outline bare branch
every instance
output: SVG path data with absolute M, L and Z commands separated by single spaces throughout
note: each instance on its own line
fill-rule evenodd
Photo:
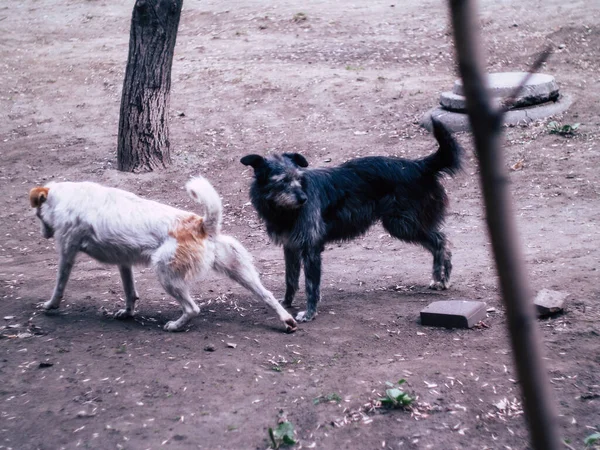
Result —
M 492 243 L 503 299 L 506 309 L 512 347 L 523 397 L 525 414 L 529 424 L 532 447 L 537 450 L 558 450 L 559 443 L 554 406 L 546 369 L 544 365 L 527 273 L 523 260 L 510 196 L 506 165 L 501 148 L 502 125 L 503 112 L 493 105 L 487 88 L 478 45 L 479 39 L 476 32 L 475 17 L 471 0 L 449 0 L 451 11 L 455 44 L 460 73 L 462 77 L 468 112 L 479 162 L 481 182 L 486 212 L 486 220 Z
M 540 68 L 547 60 L 552 53 L 552 48 L 549 44 L 540 54 L 527 73 L 519 84 L 512 92 L 507 98 L 502 101 L 502 106 L 501 113 L 504 114 L 512 107 L 526 84 L 530 81 L 531 77 L 536 73 L 537 73 Z

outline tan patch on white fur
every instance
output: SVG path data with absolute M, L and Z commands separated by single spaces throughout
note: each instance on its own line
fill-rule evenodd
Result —
M 200 269 L 204 253 L 205 247 L 204 242 L 207 236 L 204 226 L 204 221 L 202 217 L 195 215 L 191 215 L 177 221 L 173 229 L 169 230 L 169 235 L 177 240 L 177 247 L 173 259 L 170 264 L 174 270 L 185 277 L 192 275 Z
M 45 202 L 48 197 L 49 188 L 45 187 L 35 187 L 30 190 L 29 195 L 30 203 L 32 208 L 37 208 L 41 206 Z

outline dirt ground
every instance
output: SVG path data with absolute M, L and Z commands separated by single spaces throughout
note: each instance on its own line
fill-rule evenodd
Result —
M 141 299 L 136 320 L 118 322 L 109 315 L 124 304 L 118 271 L 80 256 L 59 315 L 44 315 L 37 306 L 51 295 L 57 264 L 53 243 L 43 239 L 27 198 L 28 188 L 52 180 L 94 180 L 192 210 L 196 208 L 182 189 L 187 178 L 201 172 L 211 179 L 225 202 L 224 230 L 240 239 L 252 253 L 266 286 L 281 299 L 284 291 L 283 251 L 270 243 L 247 198 L 251 172 L 238 161 L 246 153 L 301 151 L 313 166 L 331 166 L 358 155 L 422 156 L 434 150 L 433 138 L 418 126 L 418 120 L 456 80 L 445 2 L 384 0 L 273 2 L 254 0 L 184 2 L 173 70 L 170 130 L 174 164 L 164 172 L 128 174 L 115 171 L 118 112 L 128 46 L 132 2 L 27 0 L 0 4 L 0 148 L 1 232 L 0 245 L 0 448 L 25 449 L 91 448 L 148 449 L 166 448 L 263 449 L 269 447 L 268 432 L 283 414 L 295 427 L 298 448 L 340 449 L 528 449 L 528 437 L 485 225 L 477 171 L 468 134 L 460 137 L 469 152 L 466 171 L 445 183 L 452 203 L 445 230 L 453 243 L 453 287 L 441 293 L 427 290 L 432 259 L 426 251 L 391 239 L 378 224 L 363 239 L 328 246 L 324 255 L 323 298 L 318 319 L 287 335 L 271 310 L 231 281 L 212 275 L 194 286 L 193 295 L 203 310 L 185 333 L 168 334 L 160 326 L 180 313 L 178 305 L 162 291 L 150 268 L 135 271 Z M 565 314 L 539 322 L 562 434 L 572 448 L 583 449 L 585 437 L 600 429 L 600 371 L 599 204 L 600 1 L 524 1 L 482 2 L 481 23 L 489 71 L 525 70 L 547 42 L 557 49 L 542 71 L 556 76 L 562 91 L 575 97 L 574 105 L 558 120 L 565 124 L 582 123 L 574 138 L 550 134 L 546 122 L 506 129 L 506 155 L 527 268 L 534 291 L 546 288 L 570 293 Z M 469 330 L 422 328 L 418 312 L 433 300 L 480 299 L 491 309 L 483 326 Z M 417 398 L 411 411 L 373 408 L 387 381 L 407 380 L 406 390 Z M 296 306 L 305 304 L 302 289 Z

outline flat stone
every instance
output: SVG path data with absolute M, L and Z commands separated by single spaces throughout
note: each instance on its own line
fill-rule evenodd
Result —
M 430 304 L 420 312 L 421 324 L 425 326 L 434 326 L 450 328 L 470 328 L 486 317 L 486 306 L 484 302 L 463 300 L 450 300 L 448 301 L 438 301 Z
M 564 310 L 565 301 L 569 294 L 564 292 L 545 289 L 541 289 L 536 296 L 534 300 L 538 316 L 543 317 L 559 313 Z
M 451 111 L 463 112 L 466 111 L 466 100 L 464 96 L 456 94 L 452 92 L 443 92 L 440 96 L 440 105 L 445 109 Z
M 452 92 L 443 92 L 440 96 L 440 104 L 442 108 L 449 111 L 460 112 L 465 113 L 467 109 L 466 106 L 466 99 L 461 95 L 456 94 Z M 500 107 L 502 99 L 497 97 L 492 97 L 492 101 L 496 107 Z
M 545 74 L 533 74 L 521 91 L 511 106 L 512 109 L 541 104 L 549 101 L 553 101 L 557 99 L 559 95 L 559 88 L 553 76 Z M 526 72 L 506 72 L 502 73 L 487 74 L 488 82 L 488 89 L 493 99 L 498 103 L 512 95 L 514 90 L 522 81 L 527 74 Z M 443 92 L 440 97 L 440 103 L 443 108 L 452 111 L 466 111 L 466 101 L 464 95 L 464 89 L 461 78 L 455 81 L 452 92 Z
M 529 98 L 538 103 L 549 101 L 555 99 L 559 94 L 559 89 L 554 77 L 548 74 L 534 73 L 529 79 L 522 89 L 517 99 L 519 101 Z M 513 93 L 514 89 L 522 83 L 523 79 L 527 76 L 527 72 L 503 72 L 501 73 L 492 73 L 487 75 L 488 83 L 488 89 L 492 97 L 507 98 Z M 464 89 L 461 78 L 455 81 L 452 92 L 457 95 L 464 96 Z
M 526 125 L 537 120 L 544 119 L 562 113 L 568 109 L 574 101 L 571 95 L 560 95 L 556 101 L 552 102 L 548 102 L 542 105 L 526 107 L 525 108 L 509 110 L 504 116 L 504 125 L 514 126 L 521 125 Z M 431 117 L 433 116 L 439 120 L 452 132 L 470 131 L 470 125 L 467 113 L 449 111 L 441 107 L 437 107 L 430 110 L 423 115 L 420 125 L 432 132 L 432 126 Z

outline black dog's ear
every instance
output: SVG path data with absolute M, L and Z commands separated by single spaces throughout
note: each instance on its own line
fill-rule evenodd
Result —
M 293 162 L 300 167 L 308 167 L 309 164 L 305 157 L 298 153 L 285 153 L 282 155 L 288 158 Z
M 245 156 L 241 158 L 240 162 L 246 166 L 251 166 L 255 169 L 257 169 L 262 166 L 265 162 L 264 158 L 262 156 L 254 154 L 250 154 Z

